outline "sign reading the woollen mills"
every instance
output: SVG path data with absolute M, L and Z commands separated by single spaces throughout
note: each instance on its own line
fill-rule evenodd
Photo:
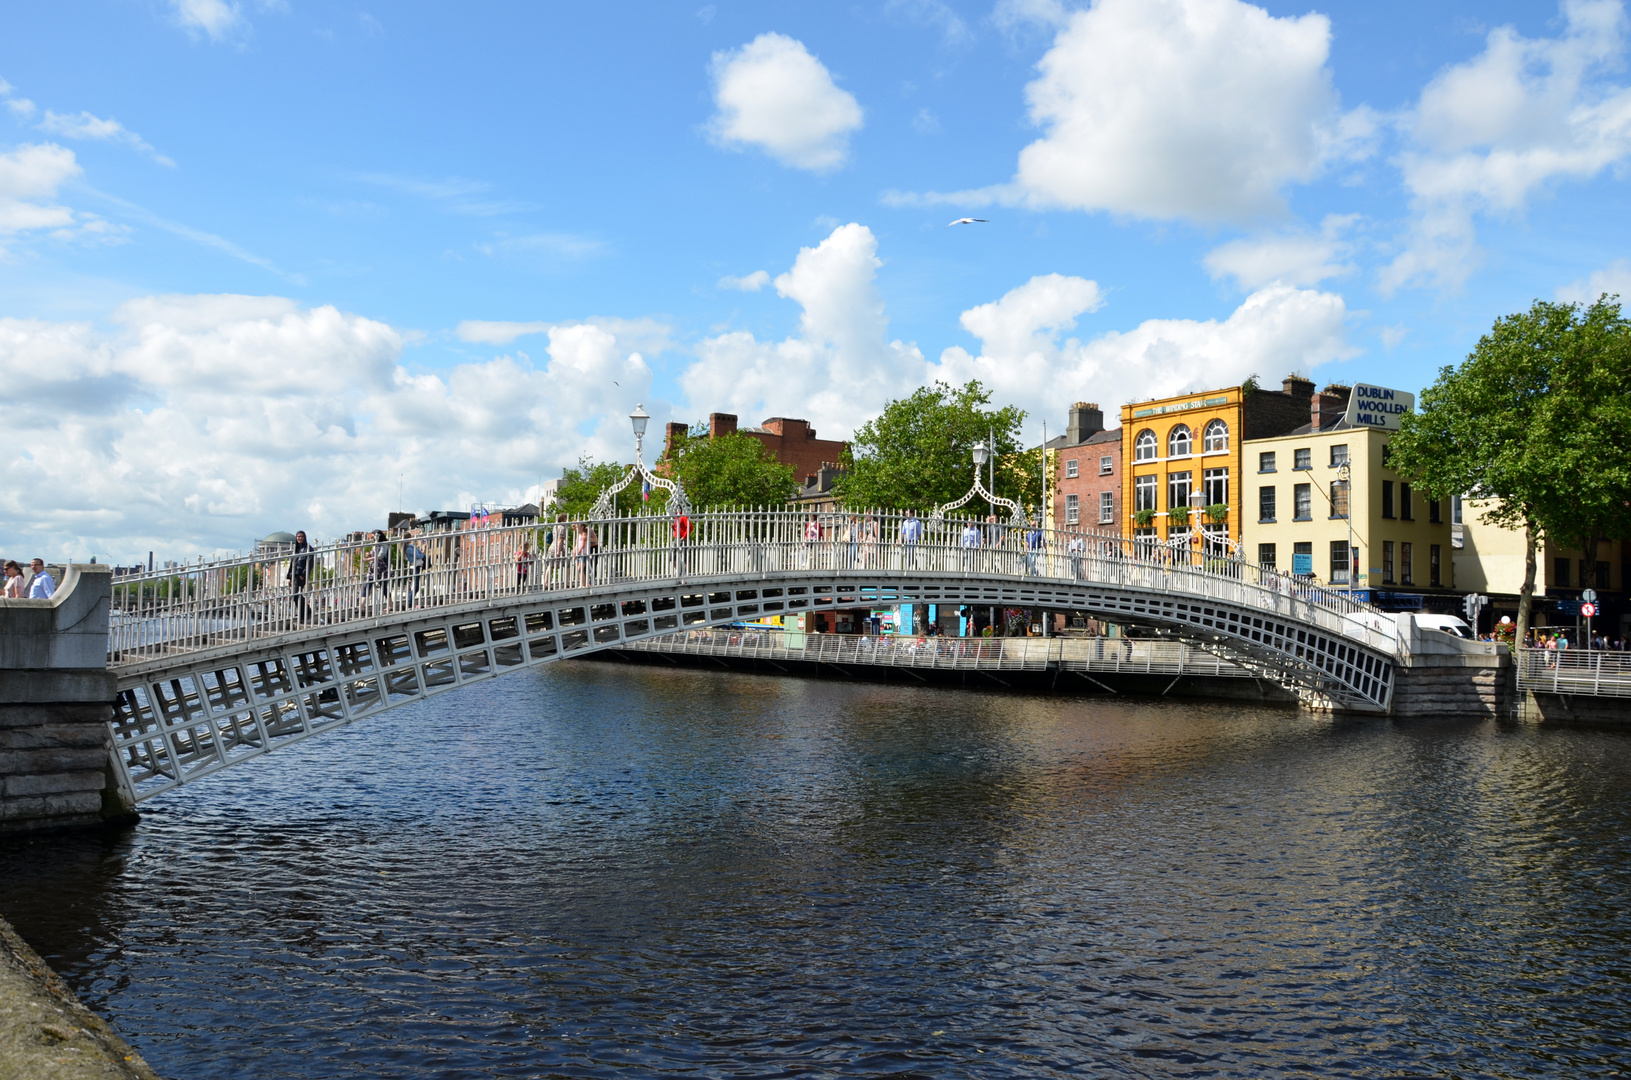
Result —
M 1399 417 L 1413 410 L 1415 396 L 1411 393 L 1360 383 L 1353 387 L 1345 416 L 1349 424 L 1355 426 L 1368 426 L 1393 431 L 1399 430 Z

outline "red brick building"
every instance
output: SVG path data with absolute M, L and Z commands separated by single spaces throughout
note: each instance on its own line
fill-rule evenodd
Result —
M 709 439 L 738 432 L 761 442 L 778 462 L 793 467 L 796 481 L 803 487 L 808 487 L 825 466 L 835 466 L 841 462 L 847 445 L 845 441 L 819 439 L 807 420 L 779 417 L 764 420 L 759 427 L 738 428 L 738 416 L 732 414 L 714 413 L 709 416 Z M 688 425 L 672 421 L 666 428 L 665 455 L 671 451 L 676 438 L 688 434 Z
M 1102 411 L 1097 404 L 1078 402 L 1071 407 L 1066 434 L 1049 442 L 1048 451 L 1055 456 L 1054 524 L 1056 528 L 1094 530 L 1120 534 L 1122 442 L 1120 428 L 1105 430 Z

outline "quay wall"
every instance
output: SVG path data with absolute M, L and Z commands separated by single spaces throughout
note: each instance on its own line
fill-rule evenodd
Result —
M 60 571 L 62 582 L 51 600 L 0 600 L 0 834 L 50 827 L 85 826 L 134 819 L 134 799 L 119 790 L 110 761 L 111 741 L 108 726 L 116 693 L 116 678 L 106 664 L 112 574 L 107 566 L 72 565 Z

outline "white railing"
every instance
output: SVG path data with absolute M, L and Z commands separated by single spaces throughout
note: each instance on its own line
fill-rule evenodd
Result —
M 1022 671 L 1071 670 L 1167 675 L 1184 674 L 1251 678 L 1253 671 L 1180 641 L 1077 637 L 969 638 L 915 635 L 864 635 L 820 634 L 749 626 L 739 628 L 686 631 L 625 645 L 626 649 L 666 654 L 960 670 Z
M 438 531 L 373 540 L 329 542 L 301 552 L 286 550 L 204 560 L 121 578 L 114 584 L 109 656 L 114 665 L 225 646 L 309 628 L 386 620 L 401 612 L 646 581 L 698 582 L 744 580 L 798 573 L 898 577 L 923 576 L 1045 581 L 1151 590 L 1182 599 L 1226 601 L 1282 619 L 1312 624 L 1388 654 L 1395 652 L 1395 623 L 1362 602 L 1220 552 L 1086 531 L 1056 531 L 1032 548 L 1039 534 L 990 520 L 912 518 L 893 512 L 807 514 L 776 509 L 699 514 L 686 520 L 655 516 Z
M 1525 648 L 1519 650 L 1517 670 L 1519 690 L 1572 695 L 1631 697 L 1631 652 L 1577 649 L 1558 650 Z

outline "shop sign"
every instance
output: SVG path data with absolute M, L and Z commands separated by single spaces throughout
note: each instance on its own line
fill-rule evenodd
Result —
M 1134 418 L 1184 411 L 1227 404 L 1229 398 L 1224 397 L 1214 397 L 1139 409 L 1135 409 L 1133 413 Z
M 1399 430 L 1399 417 L 1413 410 L 1415 397 L 1412 393 L 1360 383 L 1353 387 L 1345 417 L 1350 426 L 1366 426 L 1392 431 Z

